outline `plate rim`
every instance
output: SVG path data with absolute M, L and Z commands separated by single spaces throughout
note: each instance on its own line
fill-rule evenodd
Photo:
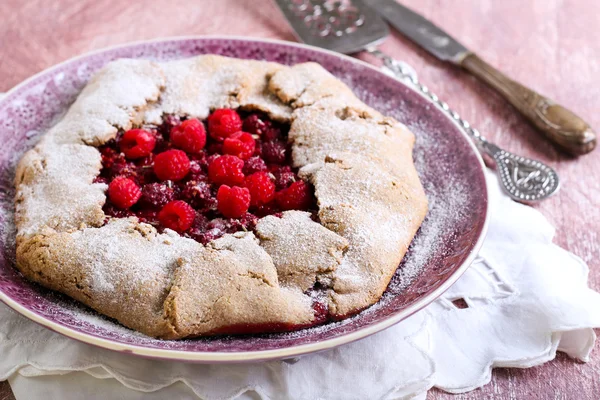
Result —
M 0 301 L 18 313 L 48 329 L 80 342 L 93 345 L 104 349 L 131 354 L 145 358 L 203 363 L 228 363 L 251 362 L 291 358 L 306 354 L 322 351 L 362 339 L 392 326 L 424 308 L 438 298 L 460 278 L 477 256 L 487 234 L 490 216 L 490 207 L 488 181 L 484 180 L 486 206 L 483 224 L 478 239 L 465 260 L 447 280 L 434 290 L 403 310 L 399 311 L 383 321 L 375 323 L 337 337 L 316 342 L 276 349 L 247 351 L 218 351 L 214 352 L 161 349 L 117 342 L 79 331 L 50 320 L 22 305 L 0 290 Z M 453 119 L 436 103 L 406 82 L 386 74 L 373 65 L 354 57 L 309 45 L 284 40 L 255 37 L 246 37 L 231 35 L 183 35 L 128 42 L 95 50 L 70 58 L 36 73 L 5 92 L 0 99 L 0 105 L 5 104 L 11 95 L 41 76 L 52 72 L 65 64 L 108 51 L 145 44 L 180 41 L 213 39 L 247 41 L 269 43 L 301 48 L 323 53 L 369 68 L 375 72 L 396 80 L 434 105 L 449 120 L 456 126 L 476 156 L 481 173 L 485 176 L 486 167 L 482 157 L 476 146 L 457 121 Z

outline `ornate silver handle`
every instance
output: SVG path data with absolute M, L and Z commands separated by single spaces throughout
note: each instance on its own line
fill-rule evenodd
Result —
M 577 155 L 589 153 L 595 148 L 597 140 L 596 135 L 589 124 L 571 111 L 527 87 L 511 79 L 481 59 L 475 53 L 470 53 L 461 61 L 460 65 L 481 80 L 495 89 L 504 97 L 523 115 L 549 139 L 556 144 L 572 154 Z
M 452 119 L 456 121 L 459 126 L 474 142 L 480 151 L 491 157 L 496 165 L 496 169 L 505 192 L 513 199 L 522 202 L 532 202 L 542 200 L 554 194 L 559 188 L 559 177 L 553 169 L 542 162 L 519 156 L 502 149 L 485 139 L 478 130 L 474 128 L 456 112 L 451 109 L 447 103 L 441 100 L 424 85 L 419 82 L 417 77 L 402 64 L 388 55 L 375 48 L 369 48 L 365 50 L 380 59 L 386 68 L 390 70 L 397 79 L 407 82 L 413 87 L 428 98 Z

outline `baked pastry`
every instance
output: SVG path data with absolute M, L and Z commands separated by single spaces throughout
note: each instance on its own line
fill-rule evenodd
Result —
M 292 66 L 209 55 L 170 62 L 122 59 L 109 63 L 89 82 L 65 116 L 19 161 L 16 176 L 17 267 L 26 277 L 49 288 L 60 291 L 131 328 L 155 337 L 172 339 L 207 335 L 288 331 L 348 317 L 379 301 L 427 212 L 427 201 L 412 160 L 413 135 L 406 127 L 363 104 L 346 86 L 314 62 Z

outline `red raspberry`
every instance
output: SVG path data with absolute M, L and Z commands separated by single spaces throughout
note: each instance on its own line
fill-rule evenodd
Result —
M 267 129 L 271 127 L 271 122 L 267 120 L 261 119 L 258 114 L 252 114 L 244 119 L 243 124 L 243 130 L 252 134 L 262 136 L 267 130 Z
M 191 227 L 196 215 L 195 210 L 188 204 L 184 201 L 180 200 L 176 200 L 165 205 L 158 214 L 158 221 L 166 228 L 168 228 L 180 233 L 184 232 Z
M 286 147 L 284 143 L 280 141 L 274 141 L 270 142 L 262 143 L 262 155 L 265 160 L 269 163 L 279 164 L 283 164 L 286 159 Z
M 173 127 L 170 134 L 170 138 L 174 146 L 188 153 L 196 154 L 201 152 L 206 143 L 206 134 L 204 126 L 198 119 L 188 119 L 177 126 Z
M 310 186 L 303 181 L 299 180 L 291 184 L 288 188 L 281 191 L 276 194 L 276 200 L 279 206 L 283 210 L 306 210 L 310 208 L 313 203 L 313 198 Z
M 282 190 L 290 186 L 294 182 L 296 181 L 296 176 L 291 170 L 290 166 L 284 166 L 273 169 L 273 174 L 275 178 L 275 185 L 277 190 Z
M 243 171 L 245 175 L 250 175 L 256 172 L 266 171 L 267 167 L 264 161 L 259 157 L 255 156 L 250 158 L 246 160 L 244 166 Z
M 160 208 L 172 201 L 175 200 L 175 194 L 174 190 L 170 187 L 164 184 L 160 183 L 150 183 L 152 184 L 147 184 L 142 187 L 142 194 L 140 202 L 151 207 Z
M 218 141 L 222 141 L 231 135 L 241 130 L 242 126 L 242 122 L 241 119 L 235 110 L 229 109 L 217 109 L 208 118 L 208 128 L 211 137 Z
M 254 156 L 261 157 L 262 157 L 262 145 L 263 145 L 261 141 L 259 140 L 257 140 L 255 144 L 255 147 Z
M 198 181 L 207 179 L 207 176 L 202 166 L 200 161 L 190 161 L 190 168 L 188 176 L 189 179 Z
M 182 189 L 181 194 L 181 198 L 185 200 L 190 204 L 197 209 L 211 209 L 216 206 L 216 202 L 212 194 L 210 184 L 203 181 L 188 181 Z
M 224 155 L 213 160 L 209 165 L 208 172 L 209 178 L 213 183 L 220 184 L 224 184 L 232 186 L 242 184 L 244 180 L 244 175 L 242 171 L 244 163 L 240 158 L 232 155 Z
M 126 209 L 137 203 L 141 196 L 142 192 L 138 185 L 130 179 L 125 177 L 116 177 L 110 184 L 108 188 L 108 195 L 110 200 L 117 208 Z
M 246 231 L 250 231 L 254 229 L 255 228 L 258 221 L 258 217 L 257 216 L 250 213 L 246 213 L 238 220 L 240 224 L 242 229 Z
M 250 205 L 250 193 L 248 189 L 234 186 L 233 188 L 226 185 L 222 185 L 219 189 L 217 195 L 217 206 L 219 211 L 227 218 L 240 218 L 247 212 Z
M 244 160 L 249 158 L 253 155 L 255 148 L 255 140 L 253 139 L 251 134 L 244 132 L 240 131 L 226 138 L 223 143 L 222 152 L 223 154 L 227 154 L 234 155 Z
M 206 241 L 207 237 L 206 233 L 207 229 L 207 226 L 209 222 L 207 218 L 202 214 L 197 212 L 194 221 L 191 226 L 187 231 L 187 235 L 193 239 L 204 244 L 209 243 L 207 242 L 211 240 Z
M 274 126 L 272 126 L 268 128 L 262 136 L 262 139 L 266 141 L 273 141 L 281 138 L 282 134 L 281 129 Z
M 245 185 L 249 190 L 251 197 L 251 206 L 260 206 L 268 203 L 272 201 L 275 195 L 275 185 L 267 172 L 257 172 L 245 178 Z
M 184 151 L 172 149 L 156 155 L 154 162 L 154 172 L 159 179 L 163 181 L 168 180 L 177 181 L 183 179 L 187 174 L 190 168 L 190 161 Z
M 111 166 L 108 172 L 108 175 L 113 178 L 120 176 L 128 177 L 137 182 L 137 177 L 138 169 L 136 165 L 132 162 L 126 160 L 123 154 L 117 154 L 117 156 L 111 160 L 109 164 Z
M 154 155 L 150 153 L 150 155 L 144 158 L 140 159 L 135 162 L 137 170 L 136 180 L 138 184 L 142 185 L 146 183 L 155 181 L 155 175 L 153 172 Z
M 119 142 L 119 147 L 128 159 L 136 159 L 145 157 L 152 153 L 156 143 L 156 138 L 152 133 L 141 129 L 131 129 L 124 133 Z

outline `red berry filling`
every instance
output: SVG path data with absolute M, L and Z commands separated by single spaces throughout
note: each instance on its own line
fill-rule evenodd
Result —
M 311 186 L 300 179 L 291 165 L 290 151 L 286 143 L 288 127 L 257 113 L 242 113 L 227 108 L 213 111 L 206 121 L 170 115 L 164 116 L 162 124 L 119 133 L 115 139 L 100 147 L 103 168 L 94 182 L 109 184 L 104 212 L 114 218 L 137 216 L 140 221 L 154 225 L 159 230 L 167 228 L 205 244 L 226 234 L 238 231 L 252 231 L 260 217 L 294 209 L 314 212 L 316 206 Z

